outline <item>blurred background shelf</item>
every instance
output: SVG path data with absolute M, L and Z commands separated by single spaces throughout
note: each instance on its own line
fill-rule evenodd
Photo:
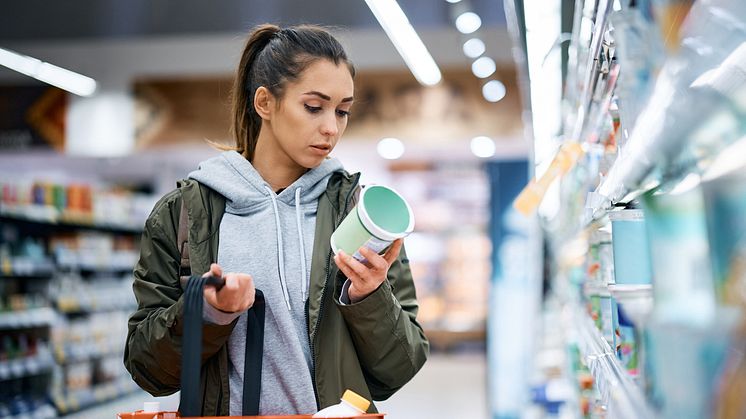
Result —
M 35 308 L 21 311 L 5 312 L 0 312 L 0 329 L 18 329 L 48 326 L 54 322 L 57 317 L 57 313 L 51 308 Z
M 49 372 L 55 365 L 54 359 L 48 349 L 40 350 L 38 354 L 10 360 L 0 361 L 0 381 L 20 378 L 28 376 L 44 374 Z
M 138 234 L 142 233 L 142 226 L 113 223 L 106 224 L 100 223 L 86 222 L 79 218 L 61 216 L 54 212 L 54 208 L 46 209 L 43 211 L 36 211 L 25 209 L 10 209 L 6 207 L 0 207 L 0 222 L 9 222 L 21 224 L 30 227 L 38 229 L 47 229 L 51 227 L 66 231 L 87 230 L 99 231 L 123 234 Z M 43 213 L 48 212 L 47 216 L 41 215 L 33 213 Z

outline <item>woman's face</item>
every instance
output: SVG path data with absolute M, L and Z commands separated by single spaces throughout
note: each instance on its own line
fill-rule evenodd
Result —
M 271 108 L 271 115 L 269 123 L 271 132 L 280 151 L 296 164 L 307 169 L 319 166 L 336 145 L 346 128 L 353 99 L 353 81 L 348 67 L 343 63 L 336 65 L 327 59 L 320 59 L 309 65 L 297 80 L 286 84 L 283 98 Z

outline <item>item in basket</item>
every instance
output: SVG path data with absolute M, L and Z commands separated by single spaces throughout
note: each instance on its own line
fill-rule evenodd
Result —
M 344 392 L 341 398 L 339 404 L 326 407 L 312 416 L 314 418 L 341 418 L 358 416 L 362 414 L 365 414 L 370 405 L 371 402 L 349 389 Z

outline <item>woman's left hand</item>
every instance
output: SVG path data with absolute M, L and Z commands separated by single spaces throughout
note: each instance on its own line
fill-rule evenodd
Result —
M 380 255 L 365 247 L 359 249 L 360 254 L 368 261 L 365 265 L 342 251 L 340 251 L 334 258 L 335 262 L 344 275 L 349 279 L 351 283 L 348 290 L 348 294 L 351 302 L 355 303 L 365 298 L 378 288 L 386 278 L 389 268 L 399 255 L 402 244 L 402 239 L 396 239 L 384 254 Z

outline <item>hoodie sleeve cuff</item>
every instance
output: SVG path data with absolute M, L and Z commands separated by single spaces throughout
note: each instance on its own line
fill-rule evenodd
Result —
M 227 313 L 217 309 L 207 302 L 203 296 L 203 320 L 216 325 L 228 325 L 241 315 L 241 312 L 233 313 Z
M 348 279 L 346 279 L 341 290 L 340 296 L 339 299 L 339 303 L 342 305 L 347 305 L 351 304 L 351 300 L 349 296 L 349 288 L 352 282 Z

